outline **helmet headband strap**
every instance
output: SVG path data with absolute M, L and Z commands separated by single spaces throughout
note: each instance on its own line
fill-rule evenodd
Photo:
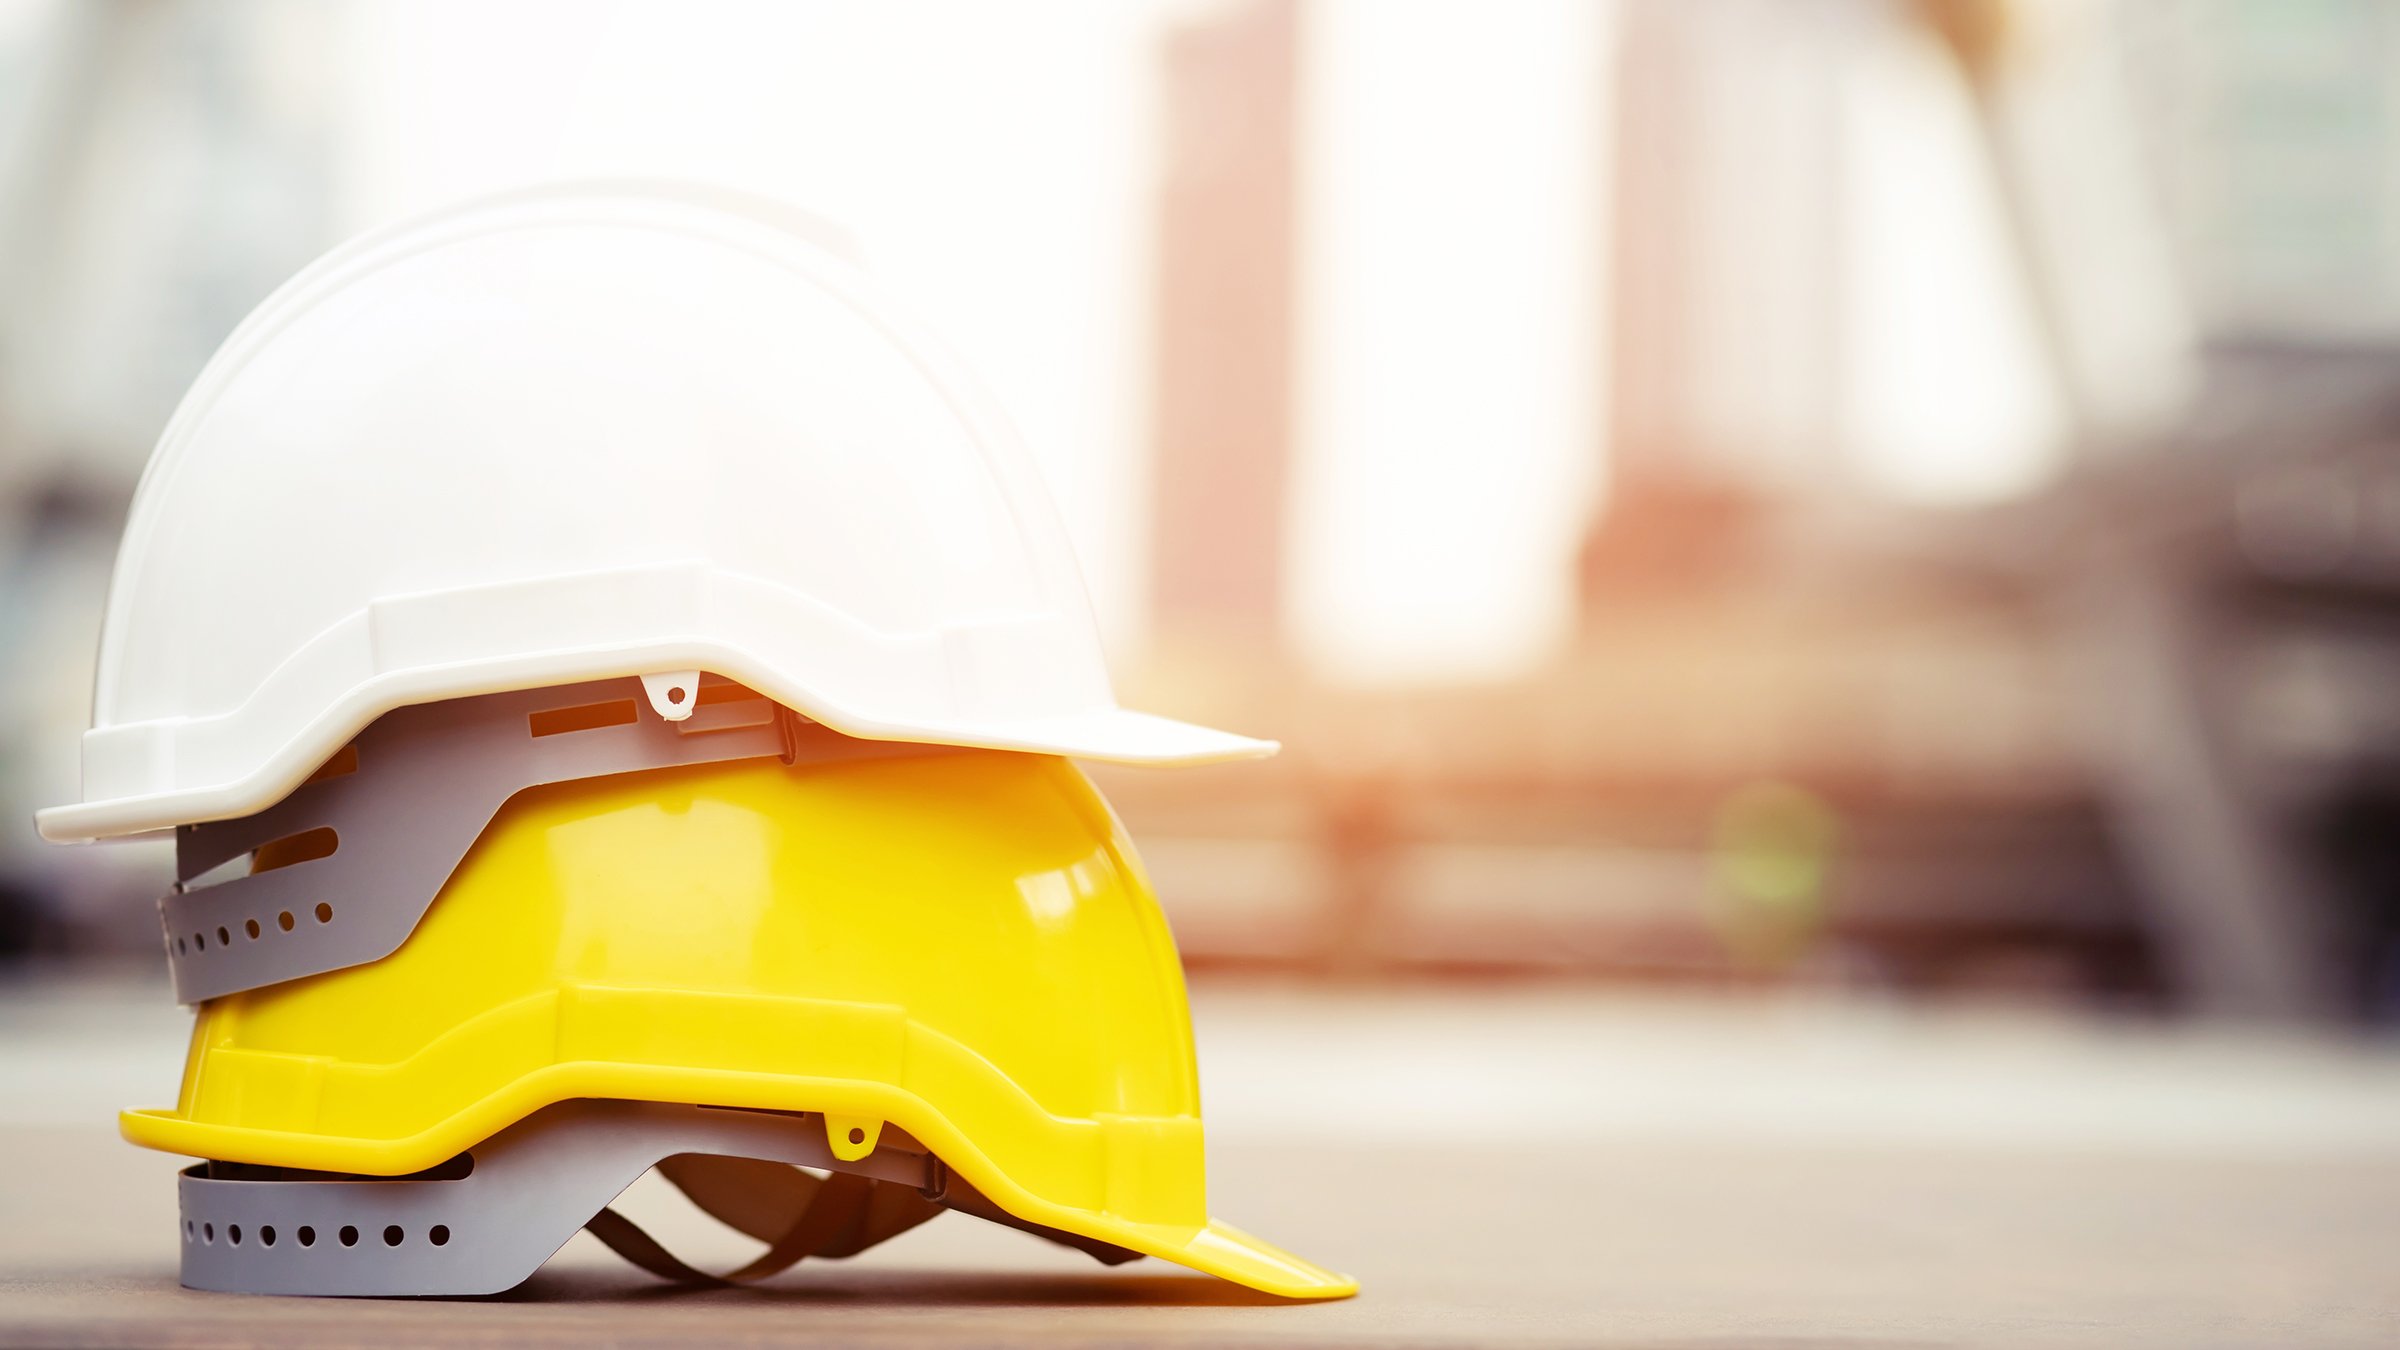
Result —
M 685 1283 L 742 1283 L 767 1277 L 802 1259 L 851 1256 L 956 1207 L 981 1215 L 987 1205 L 904 1132 L 887 1126 L 867 1156 L 846 1162 L 834 1156 L 822 1118 L 806 1113 L 722 1109 L 663 1103 L 581 1099 L 546 1107 L 440 1168 L 408 1177 L 380 1179 L 203 1162 L 179 1176 L 183 1285 L 214 1291 L 335 1296 L 462 1295 L 500 1292 L 527 1279 L 581 1227 L 651 1274 Z M 704 1210 L 770 1245 L 758 1258 L 725 1276 L 710 1275 L 682 1262 L 608 1204 L 653 1165 Z M 1135 1252 L 1014 1220 L 1018 1226 L 1117 1264 Z M 788 1167 L 824 1170 L 822 1181 Z
M 926 752 L 934 747 L 850 738 L 803 720 L 743 687 L 709 677 L 688 694 L 698 706 L 679 722 L 659 717 L 639 680 L 629 678 L 485 695 L 397 709 L 378 719 L 312 778 L 267 810 L 239 819 L 183 826 L 177 831 L 178 886 L 159 902 L 167 951 L 178 1001 L 190 1003 L 373 962 L 399 949 L 429 910 L 449 876 L 507 801 L 530 787 L 651 769 L 763 759 L 830 761 Z M 204 875 L 249 853 L 251 873 L 201 885 Z

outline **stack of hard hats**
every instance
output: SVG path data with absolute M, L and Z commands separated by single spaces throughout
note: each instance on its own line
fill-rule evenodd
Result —
M 767 1245 L 734 1279 L 860 1250 L 954 1208 L 1117 1261 L 1150 1254 L 1292 1298 L 1345 1296 L 1354 1284 L 1208 1217 L 1190 1018 L 1172 940 L 1127 839 L 1070 757 L 1173 765 L 1269 754 L 1273 745 L 1116 707 L 1064 538 L 1011 434 L 981 395 L 809 218 L 688 189 L 556 189 L 498 197 L 350 244 L 299 275 L 233 334 L 172 420 L 135 497 L 103 627 L 83 801 L 42 813 L 42 833 L 62 841 L 176 831 L 179 883 L 160 906 L 177 992 L 198 1014 L 178 1104 L 123 1115 L 130 1141 L 203 1159 L 180 1179 L 183 1282 L 204 1289 L 333 1294 L 481 1293 L 520 1283 L 581 1227 L 662 1275 L 698 1276 L 606 1206 L 653 1166 L 704 1209 Z

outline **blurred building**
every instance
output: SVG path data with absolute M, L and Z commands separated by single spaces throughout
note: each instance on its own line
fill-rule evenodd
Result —
M 1274 647 L 1282 620 L 1286 516 L 1293 426 L 1297 0 L 1239 6 L 1220 20 L 1174 27 L 1164 47 L 1153 389 L 1153 611 L 1163 637 L 1192 648 L 1176 659 L 1203 660 L 1210 650 L 1257 651 Z
M 1581 634 L 1532 681 L 1395 691 L 1310 683 L 1235 696 L 1211 715 L 1264 719 L 1316 753 L 1240 786 L 1125 783 L 1132 813 L 1157 824 L 1198 955 L 1366 966 L 1579 970 L 1683 978 L 1817 977 L 1923 987 L 2003 988 L 2294 1017 L 2391 1006 L 2391 873 L 2389 653 L 2347 630 L 2390 607 L 2388 526 L 2364 523 L 2391 490 L 2390 354 L 2353 343 L 2266 359 L 2235 341 L 2275 312 L 2351 329 L 2400 251 L 2352 229 L 2361 291 L 2329 305 L 2295 272 L 2268 286 L 2278 227 L 2276 153 L 2370 200 L 2395 162 L 2361 123 L 2364 81 L 2400 51 L 2367 6 L 2337 7 L 2313 24 L 2217 6 L 2093 8 L 2070 22 L 2002 4 L 1634 4 L 1618 8 L 1611 234 L 1609 493 L 1580 555 Z M 1932 81 L 1972 218 L 1948 259 L 2014 320 L 1967 312 L 1949 361 L 2007 364 L 2048 410 L 1988 438 L 1973 374 L 1953 402 L 1893 411 L 1891 388 L 1925 366 L 1887 348 L 1927 329 L 1877 314 L 1876 290 L 1911 282 L 1926 264 L 1862 253 L 1859 240 L 1890 235 L 1888 179 L 1914 162 L 1882 120 L 1909 107 L 1859 93 L 1881 77 Z M 2348 618 L 2294 617 L 2303 647 L 2338 638 L 2344 694 L 2226 690 L 2220 666 L 2296 640 L 2248 629 L 2262 530 L 2340 581 Z M 2234 747 L 2257 732 L 2260 702 L 2289 698 L 2346 708 L 2299 795 Z M 1959 502 L 1905 500 L 1962 441 L 2025 464 L 1995 479 L 1968 463 Z M 2275 126 L 2276 89 L 2318 113 L 2276 151 L 2256 126 L 2208 138 L 2228 105 Z M 2182 93 L 2167 151 L 2155 120 L 2162 86 Z M 1281 265 L 1213 288 L 1276 290 Z M 1240 7 L 1218 22 L 1228 34 L 1260 20 Z M 1169 304 L 1162 329 L 1201 317 Z

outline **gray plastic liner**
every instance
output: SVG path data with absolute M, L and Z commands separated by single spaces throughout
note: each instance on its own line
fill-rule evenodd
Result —
M 746 689 L 712 678 L 701 680 L 691 714 L 673 723 L 658 715 L 637 677 L 457 699 L 399 709 L 380 718 L 314 777 L 268 810 L 238 819 L 185 826 L 177 830 L 177 888 L 159 903 L 177 999 L 189 1003 L 369 963 L 397 951 L 417 926 L 460 861 L 508 799 L 530 787 L 615 774 L 759 758 L 821 761 L 927 753 L 943 747 L 853 739 L 805 721 Z M 202 885 L 205 874 L 279 842 L 301 860 Z
M 410 1178 L 359 1179 L 202 1163 L 180 1175 L 181 1283 L 193 1289 L 270 1294 L 379 1296 L 499 1293 L 524 1281 L 627 1187 L 659 1162 L 683 1153 L 760 1159 L 862 1176 L 938 1195 L 945 1172 L 938 1161 L 898 1130 L 886 1128 L 875 1151 L 854 1162 L 833 1157 L 822 1116 L 623 1101 L 578 1100 L 551 1105 L 473 1149 L 467 1160 Z M 278 1174 L 269 1180 L 213 1176 L 212 1172 Z

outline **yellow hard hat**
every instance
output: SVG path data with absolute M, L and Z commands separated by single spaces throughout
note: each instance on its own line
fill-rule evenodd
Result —
M 1050 1235 L 1108 1259 L 1149 1254 L 1287 1298 L 1345 1297 L 1356 1284 L 1211 1218 L 1205 1205 L 1202 1132 L 1187 1000 L 1171 935 L 1126 837 L 1093 786 L 1065 759 L 1022 753 L 889 744 L 863 755 L 789 753 L 576 778 L 519 791 L 491 818 L 399 948 L 378 960 L 213 997 L 200 1006 L 178 1105 L 122 1115 L 132 1143 L 211 1160 L 184 1176 L 187 1284 L 300 1292 L 457 1292 L 518 1282 L 594 1212 L 568 1213 L 563 1233 L 524 1189 L 501 1195 L 545 1148 L 575 1138 L 598 1172 L 578 1183 L 601 1204 L 652 1163 L 717 1213 L 792 1255 L 844 1255 L 949 1206 Z M 692 1153 L 775 1159 L 827 1169 L 817 1220 L 771 1214 L 773 1186 L 693 1167 Z M 219 941 L 262 950 L 334 919 L 302 907 Z M 784 715 L 787 743 L 846 739 Z M 237 886 L 276 876 L 272 845 Z M 601 1237 L 641 1260 L 642 1244 L 598 1225 Z M 846 1210 L 827 1197 L 855 1172 Z

